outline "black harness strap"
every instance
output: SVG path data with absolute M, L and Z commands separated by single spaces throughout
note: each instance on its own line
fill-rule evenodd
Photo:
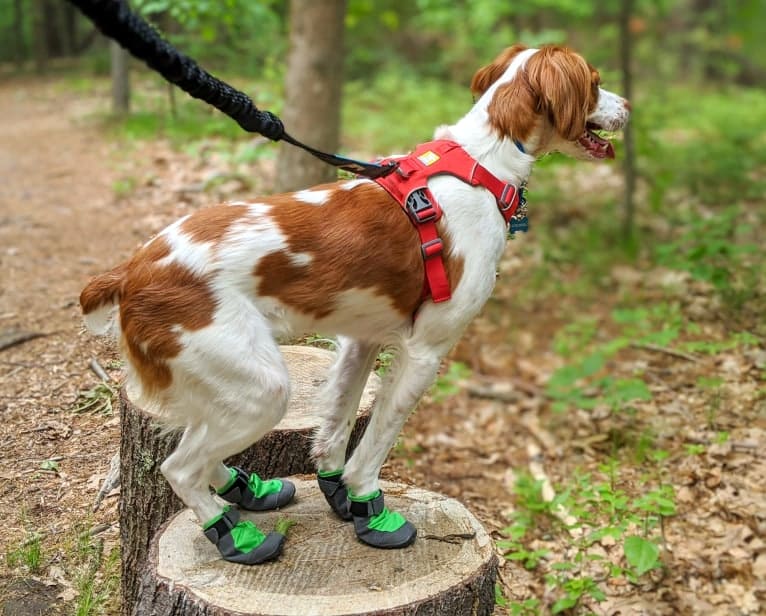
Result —
M 258 133 L 274 141 L 282 140 L 301 148 L 329 164 L 359 175 L 374 178 L 385 176 L 396 168 L 396 164 L 381 164 L 365 162 L 319 151 L 296 140 L 285 131 L 282 121 L 271 112 L 258 109 L 247 95 L 213 76 L 199 66 L 194 60 L 177 50 L 160 36 L 142 17 L 131 11 L 124 0 L 68 0 L 74 5 L 96 25 L 102 33 L 116 41 L 133 55 L 193 97 L 212 105 L 236 121 L 245 131 Z

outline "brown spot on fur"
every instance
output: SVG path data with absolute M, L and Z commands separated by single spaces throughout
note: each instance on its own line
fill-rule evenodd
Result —
M 564 46 L 545 46 L 528 59 L 523 69 L 509 82 L 498 88 L 488 108 L 491 124 L 500 135 L 522 140 L 528 137 L 541 119 L 547 121 L 560 136 L 567 140 L 575 140 L 581 136 L 585 129 L 586 118 L 598 101 L 598 73 L 579 55 Z
M 355 288 L 371 289 L 379 295 L 389 298 L 395 309 L 404 317 L 410 317 L 420 302 L 424 280 L 424 271 L 417 232 L 398 204 L 379 186 L 371 183 L 358 186 L 349 191 L 338 188 L 338 184 L 319 186 L 316 190 L 326 189 L 331 191 L 326 203 L 321 206 L 303 204 L 286 195 L 271 197 L 265 201 L 274 205 L 270 214 L 287 240 L 289 251 L 276 251 L 260 259 L 254 273 L 259 278 L 257 294 L 275 297 L 285 304 L 317 318 L 326 317 L 334 310 L 339 294 Z M 463 264 L 445 259 L 449 280 L 459 281 Z M 299 253 L 312 257 L 308 264 L 296 264 L 290 256 Z
M 477 97 L 481 96 L 487 89 L 503 75 L 510 65 L 517 54 L 528 48 L 520 43 L 504 49 L 491 63 L 479 69 L 473 77 L 471 84 L 471 92 Z
M 189 236 L 192 241 L 200 243 L 215 242 L 221 239 L 233 223 L 247 215 L 248 207 L 244 205 L 228 205 L 201 209 L 194 213 L 181 224 L 180 231 Z
M 108 272 L 92 278 L 80 294 L 80 304 L 83 314 L 87 315 L 92 312 L 105 305 L 116 303 L 118 299 L 120 290 L 125 273 L 128 267 L 129 262 L 127 261 L 120 264 Z
M 122 346 L 140 379 L 146 395 L 151 396 L 170 385 L 173 379 L 167 361 L 178 355 L 182 349 L 180 338 L 181 332 L 201 329 L 212 322 L 215 308 L 215 299 L 207 280 L 195 274 L 185 267 L 176 263 L 158 264 L 159 260 L 170 254 L 170 247 L 164 238 L 158 237 L 140 249 L 127 265 L 120 293 L 120 324 L 122 332 Z
M 170 246 L 162 238 L 156 238 L 143 245 L 132 258 L 120 264 L 108 272 L 92 278 L 80 294 L 80 303 L 82 312 L 86 315 L 105 305 L 117 303 L 122 293 L 122 286 L 126 274 L 133 265 L 135 260 L 140 257 L 144 261 L 153 262 L 161 259 L 170 254 Z

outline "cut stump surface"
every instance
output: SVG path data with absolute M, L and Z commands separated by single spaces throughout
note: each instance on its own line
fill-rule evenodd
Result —
M 412 546 L 401 550 L 381 550 L 365 546 L 356 539 L 352 524 L 340 521 L 330 511 L 314 480 L 296 479 L 297 500 L 282 511 L 256 514 L 242 512 L 243 519 L 251 519 L 265 531 L 273 529 L 278 518 L 287 517 L 297 523 L 289 531 L 283 554 L 275 562 L 249 567 L 222 561 L 215 547 L 204 537 L 191 510 L 183 510 L 164 525 L 153 540 L 136 614 L 206 616 L 244 614 L 267 616 L 416 615 L 485 615 L 492 614 L 497 563 L 491 539 L 475 517 L 458 501 L 436 493 L 392 483 L 383 483 L 388 508 L 402 512 L 418 528 L 418 538 Z

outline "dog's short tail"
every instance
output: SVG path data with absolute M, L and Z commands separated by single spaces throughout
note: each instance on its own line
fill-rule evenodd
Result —
M 91 332 L 97 335 L 102 335 L 110 332 L 115 322 L 115 309 L 119 304 L 123 281 L 129 264 L 126 262 L 119 265 L 108 272 L 93 278 L 82 291 L 80 297 L 80 303 L 86 326 Z

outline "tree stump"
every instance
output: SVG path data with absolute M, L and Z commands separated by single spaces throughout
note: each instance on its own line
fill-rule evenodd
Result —
M 122 616 L 131 616 L 138 596 L 140 576 L 144 569 L 149 545 L 158 528 L 173 514 L 184 507 L 175 495 L 160 471 L 161 464 L 177 445 L 180 436 L 178 432 L 165 433 L 151 416 L 132 404 L 124 387 L 120 392 L 120 409 L 122 430 L 120 454 L 120 501 L 119 506 L 122 582 Z M 317 424 L 312 405 L 334 358 L 334 352 L 312 347 L 285 346 L 281 348 L 292 380 L 292 392 L 287 414 L 277 427 L 258 442 L 226 462 L 258 473 L 263 477 L 277 477 L 316 472 L 310 454 L 310 436 Z M 374 397 L 380 385 L 379 377 L 371 374 L 361 400 L 356 423 L 350 441 L 348 455 L 358 442 L 367 424 Z
M 242 512 L 242 518 L 254 520 L 265 532 L 272 529 L 281 516 L 297 522 L 290 530 L 283 552 L 278 561 L 250 567 L 222 561 L 215 547 L 203 536 L 191 510 L 183 510 L 163 526 L 152 541 L 148 563 L 145 568 L 135 616 L 230 616 L 246 614 L 261 616 L 487 616 L 493 612 L 497 562 L 492 541 L 475 517 L 457 501 L 436 493 L 392 483 L 383 483 L 387 506 L 403 513 L 418 529 L 418 538 L 412 546 L 401 550 L 380 550 L 366 546 L 356 539 L 352 524 L 340 521 L 331 512 L 314 481 L 307 477 L 296 480 L 297 500 L 280 512 L 258 513 Z

